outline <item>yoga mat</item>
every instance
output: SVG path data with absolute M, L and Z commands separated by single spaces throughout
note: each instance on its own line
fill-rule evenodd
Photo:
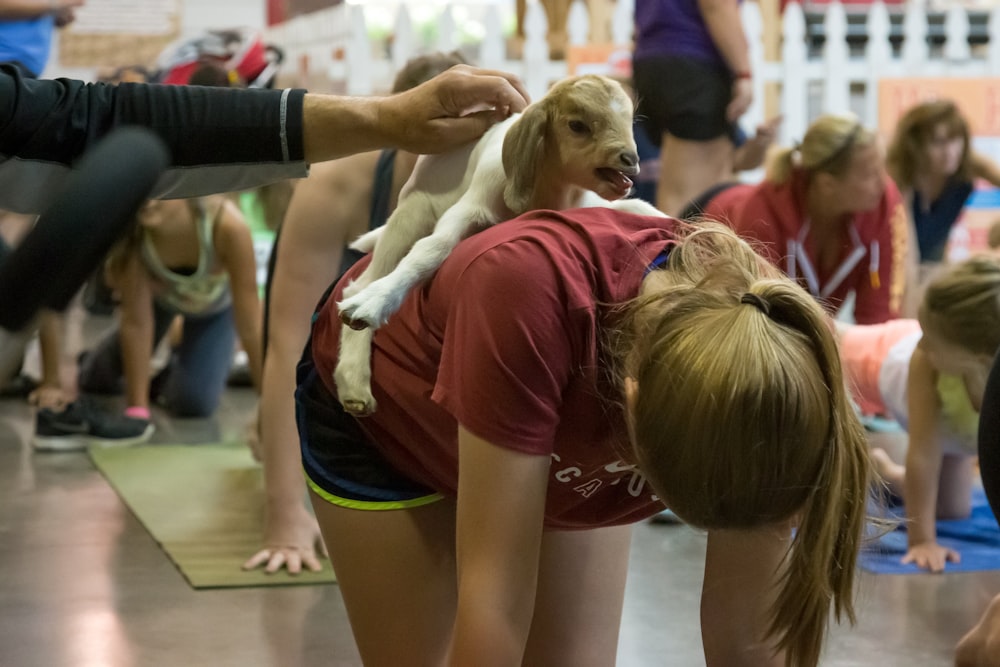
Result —
M 938 520 L 936 526 L 938 543 L 956 550 L 961 556 L 961 563 L 946 563 L 944 573 L 954 573 L 993 570 L 1000 569 L 1000 528 L 989 507 L 983 489 L 978 487 L 973 491 L 971 518 L 960 520 Z M 905 525 L 881 537 L 875 542 L 864 547 L 858 560 L 862 568 L 871 572 L 883 574 L 910 574 L 928 572 L 912 564 L 902 565 L 900 561 L 906 553 L 908 546 Z M 901 519 L 905 516 L 903 508 L 899 507 L 892 510 L 894 516 Z
M 283 571 L 268 575 L 261 570 L 243 571 L 240 566 L 262 545 L 263 488 L 262 471 L 244 444 L 165 445 L 155 444 L 132 447 L 90 447 L 89 452 L 91 459 L 125 503 L 163 549 L 194 589 L 279 585 L 334 583 L 335 579 L 329 561 L 323 560 L 323 571 L 316 573 L 305 571 L 295 576 Z

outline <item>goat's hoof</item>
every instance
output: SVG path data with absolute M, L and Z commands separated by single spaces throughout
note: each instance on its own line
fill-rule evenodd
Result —
M 374 402 L 370 403 L 360 400 L 345 400 L 342 404 L 345 411 L 355 417 L 363 417 L 374 413 L 375 409 Z
M 368 322 L 364 320 L 352 318 L 348 313 L 341 313 L 340 318 L 341 322 L 353 330 L 359 331 L 367 329 L 370 326 Z

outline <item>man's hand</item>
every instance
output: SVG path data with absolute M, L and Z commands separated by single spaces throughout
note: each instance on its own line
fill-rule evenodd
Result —
M 398 148 L 415 153 L 437 153 L 446 151 L 477 139 L 495 123 L 523 110 L 530 101 L 519 79 L 512 74 L 462 65 L 457 65 L 419 86 L 408 91 L 382 99 L 378 107 L 378 123 L 390 143 Z

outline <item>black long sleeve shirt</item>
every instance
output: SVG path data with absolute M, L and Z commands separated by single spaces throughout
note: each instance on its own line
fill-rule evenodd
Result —
M 303 145 L 303 90 L 243 90 L 205 87 L 138 84 L 109 85 L 64 79 L 38 80 L 23 77 L 15 67 L 0 65 L 0 208 L 28 214 L 42 211 L 79 156 L 111 129 L 135 124 L 151 129 L 164 140 L 171 154 L 171 165 L 154 190 L 155 198 L 193 197 L 249 188 L 284 179 L 306 176 Z

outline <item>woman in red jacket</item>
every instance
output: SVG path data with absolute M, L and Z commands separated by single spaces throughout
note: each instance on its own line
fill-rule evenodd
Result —
M 811 124 L 800 146 L 778 150 L 770 157 L 765 180 L 757 185 L 734 185 L 704 196 L 699 206 L 706 216 L 729 223 L 741 236 L 760 243 L 757 249 L 836 313 L 851 292 L 855 293 L 854 318 L 860 324 L 878 323 L 899 316 L 906 282 L 908 227 L 899 192 L 885 173 L 883 156 L 875 135 L 851 115 L 823 115 Z

